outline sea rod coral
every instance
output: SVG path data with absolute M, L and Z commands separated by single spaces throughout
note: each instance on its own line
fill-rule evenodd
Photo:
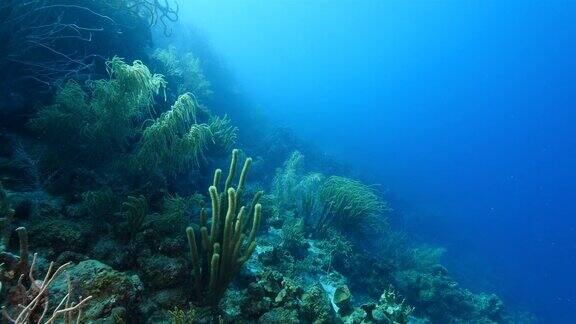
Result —
M 256 247 L 256 235 L 260 225 L 262 214 L 262 207 L 258 202 L 253 200 L 253 204 L 247 208 L 244 204 L 239 208 L 242 195 L 245 188 L 246 177 L 252 162 L 251 158 L 246 158 L 236 189 L 232 186 L 236 173 L 239 151 L 233 150 L 230 168 L 222 194 L 218 191 L 221 181 L 222 172 L 219 168 L 215 171 L 213 184 L 209 189 L 212 206 L 212 217 L 209 231 L 205 210 L 201 210 L 200 221 L 200 242 L 197 242 L 195 231 L 191 226 L 186 229 L 193 266 L 193 273 L 196 293 L 196 297 L 200 303 L 206 303 L 215 306 L 233 278 L 243 264 L 250 258 Z M 252 225 L 249 234 L 245 233 L 245 224 L 249 218 L 252 218 Z

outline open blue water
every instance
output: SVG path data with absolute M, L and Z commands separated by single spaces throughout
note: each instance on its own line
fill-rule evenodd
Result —
M 545 323 L 576 323 L 576 95 L 576 2 L 566 1 L 413 2 L 357 1 L 203 1 L 182 4 L 182 22 L 191 21 L 233 71 L 242 91 L 277 123 L 292 127 L 300 136 L 353 165 L 375 183 L 379 183 L 410 208 L 406 225 L 414 236 L 447 247 L 446 261 L 452 274 L 469 288 L 497 291 L 511 307 L 527 308 Z

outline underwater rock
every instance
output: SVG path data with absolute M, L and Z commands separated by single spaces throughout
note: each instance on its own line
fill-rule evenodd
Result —
M 0 224 L 1 228 L 0 235 L 0 251 L 5 251 L 9 243 L 12 232 L 12 227 L 13 219 L 15 211 L 12 207 L 7 194 L 3 187 L 2 182 L 0 182 Z
M 398 302 L 395 294 L 393 290 L 390 288 L 384 292 L 378 302 L 379 303 L 368 303 L 356 308 L 351 312 L 341 317 L 342 322 L 346 324 L 366 323 L 381 324 L 407 324 L 411 318 L 410 317 L 413 308 L 405 304 L 404 301 Z
M 113 324 L 122 323 L 126 322 L 126 318 L 128 317 L 127 310 L 123 307 L 115 307 L 110 311 L 110 315 L 106 317 L 102 318 L 95 319 L 89 322 L 92 324 Z
M 82 222 L 72 221 L 62 218 L 51 218 L 33 222 L 29 228 L 30 237 L 32 237 L 31 244 L 31 249 L 39 250 L 43 248 L 47 249 L 53 256 L 65 251 L 82 252 L 88 241 L 89 234 L 91 233 L 90 225 Z
M 258 259 L 262 264 L 266 266 L 270 266 L 278 262 L 277 250 L 275 247 L 271 246 L 262 246 L 257 249 L 258 257 Z
M 373 321 L 369 319 L 368 320 L 368 316 L 366 312 L 363 308 L 359 307 L 353 309 L 352 313 L 349 314 L 344 316 L 340 315 L 340 319 L 343 324 L 359 324 L 370 323 Z
M 141 296 L 144 288 L 138 276 L 117 271 L 106 265 L 96 260 L 86 260 L 70 268 L 68 272 L 77 288 L 80 295 L 93 297 L 83 310 L 84 322 L 93 322 L 97 320 L 110 319 L 118 320 L 119 314 L 132 314 L 131 311 L 135 310 L 141 301 Z M 67 291 L 67 281 L 65 276 L 60 276 L 53 284 L 51 291 L 53 295 L 62 297 Z M 57 296 L 55 300 L 59 300 Z
M 162 240 L 158 246 L 158 252 L 166 255 L 171 257 L 180 256 L 182 252 L 186 247 L 186 243 L 183 237 L 175 238 L 167 237 Z
M 219 304 L 222 314 L 221 315 L 225 322 L 237 322 L 244 315 L 240 306 L 248 302 L 250 298 L 246 290 L 229 289 L 225 293 Z
M 147 299 L 160 306 L 165 309 L 171 309 L 177 306 L 182 307 L 186 305 L 187 295 L 186 291 L 182 287 L 178 287 L 178 288 L 162 290 L 158 291 L 147 297 Z
M 298 284 L 290 279 L 285 278 L 282 284 L 283 288 L 277 295 L 275 298 L 274 303 L 275 306 L 280 306 L 287 309 L 297 309 L 301 313 L 301 299 L 304 292 L 303 287 Z
M 390 323 L 407 324 L 409 317 L 413 310 L 413 308 L 405 304 L 404 301 L 398 302 L 394 291 L 390 288 L 384 292 L 375 308 L 372 312 L 372 316 L 376 323 L 380 323 L 385 324 Z
M 171 317 L 169 312 L 165 310 L 160 310 L 148 316 L 146 316 L 146 322 L 144 323 L 157 324 L 174 324 Z M 194 322 L 189 322 L 192 323 Z
M 267 312 L 259 318 L 258 323 L 264 324 L 275 323 L 297 324 L 302 322 L 298 319 L 298 312 L 293 309 L 288 309 L 281 307 L 277 307 Z
M 302 308 L 305 319 L 315 324 L 333 323 L 335 319 L 335 314 L 330 301 L 326 293 L 320 284 L 315 284 L 305 292 L 302 298 Z
M 297 307 L 300 299 L 305 290 L 302 287 L 292 280 L 288 278 L 284 278 L 281 284 L 282 288 L 275 297 L 274 302 L 275 306 L 282 305 L 285 307 Z
M 57 264 L 63 264 L 69 262 L 78 263 L 82 261 L 86 261 L 90 258 L 85 255 L 80 253 L 69 251 L 63 251 L 58 257 L 55 262 Z
M 147 323 L 170 323 L 168 311 L 175 308 L 181 309 L 187 306 L 187 300 L 188 296 L 183 287 L 178 287 L 178 288 L 162 290 L 153 292 L 149 295 L 147 295 L 143 298 L 143 302 L 138 306 L 139 312 L 143 318 L 148 319 Z
M 182 258 L 172 258 L 162 255 L 153 255 L 151 256 L 138 258 L 138 264 L 142 275 L 142 279 L 146 284 L 148 286 L 156 288 L 168 288 L 180 285 L 185 281 L 188 274 L 186 263 Z
M 499 297 L 494 294 L 481 294 L 479 295 L 473 295 L 474 297 L 475 313 L 478 314 L 474 317 L 481 318 L 487 318 L 494 321 L 499 322 L 504 316 L 504 305 L 502 301 Z
M 353 310 L 351 300 L 352 296 L 350 291 L 347 285 L 343 285 L 336 288 L 333 298 L 334 303 L 338 308 L 338 313 L 341 315 L 347 315 Z
M 63 209 L 64 203 L 63 199 L 51 195 L 42 190 L 32 190 L 34 191 L 11 192 L 9 197 L 16 212 L 15 218 L 20 219 L 32 218 L 37 219 L 51 218 L 60 216 Z
M 433 321 L 438 322 L 456 322 L 460 321 L 471 322 L 501 322 L 504 315 L 503 303 L 496 295 L 476 294 L 458 286 L 452 279 L 448 277 L 442 272 L 423 273 L 416 270 L 406 270 L 395 273 L 395 280 L 399 290 L 405 294 L 409 302 L 416 307 L 417 312 L 428 317 Z
M 431 272 L 436 275 L 441 276 L 446 276 L 448 275 L 448 271 L 445 267 L 440 264 L 436 264 L 431 267 Z
M 283 275 L 277 271 L 266 271 L 260 274 L 258 281 L 250 283 L 247 289 L 247 298 L 242 303 L 241 309 L 243 316 L 250 318 L 258 318 L 273 307 L 276 298 L 282 289 L 282 283 L 284 279 Z
M 262 293 L 271 297 L 275 297 L 279 292 L 282 288 L 282 284 L 284 277 L 280 272 L 276 271 L 267 271 L 262 273 L 261 277 L 255 285 L 264 292 Z M 251 288 L 255 286 L 253 285 L 251 285 Z
M 244 317 L 251 318 L 259 318 L 263 314 L 268 311 L 272 308 L 272 298 L 266 296 L 256 299 L 249 299 L 244 302 L 241 306 L 241 312 Z
M 124 269 L 128 268 L 131 258 L 128 253 L 129 251 L 117 241 L 108 236 L 103 236 L 105 237 L 100 238 L 93 248 L 92 247 L 91 255 L 116 269 Z

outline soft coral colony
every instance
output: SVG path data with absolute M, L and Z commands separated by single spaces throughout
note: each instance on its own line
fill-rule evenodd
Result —
M 334 162 L 316 159 L 317 150 L 290 141 L 270 125 L 235 123 L 228 116 L 214 113 L 209 104 L 222 88 L 212 88 L 198 57 L 191 53 L 181 55 L 173 48 L 155 50 L 131 61 L 114 56 L 103 64 L 105 73 L 86 77 L 76 73 L 61 73 L 42 80 L 57 85 L 53 93 L 32 106 L 26 117 L 0 131 L 0 208 L 1 230 L 0 273 L 3 322 L 15 323 L 89 322 L 94 323 L 191 323 L 195 322 L 326 323 L 406 323 L 411 320 L 439 323 L 462 322 L 493 323 L 506 321 L 501 300 L 496 295 L 476 294 L 458 286 L 439 263 L 440 249 L 414 245 L 387 224 L 386 218 L 391 209 L 376 188 L 350 177 L 347 172 L 326 172 L 339 167 Z M 173 19 L 174 10 L 155 2 L 112 1 L 83 8 L 114 20 L 144 19 L 144 28 L 159 22 L 167 33 L 165 22 Z M 13 3 L 0 8 L 13 16 L 32 4 L 39 13 L 59 6 L 62 11 L 79 9 L 56 1 L 34 1 L 25 4 Z M 261 142 L 237 142 L 242 129 L 268 132 L 272 136 L 252 136 Z M 0 28 L 14 28 L 11 18 L 4 20 Z M 236 114 L 233 103 L 218 110 Z M 120 9 L 118 16 L 103 15 L 112 8 Z M 51 48 L 63 53 L 58 43 L 50 43 Z M 287 159 L 282 165 L 273 165 L 278 158 Z M 59 63 L 41 61 L 41 66 Z

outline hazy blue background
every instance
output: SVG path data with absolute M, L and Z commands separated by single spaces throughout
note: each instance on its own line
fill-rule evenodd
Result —
M 408 204 L 421 225 L 412 227 L 422 237 L 447 247 L 449 270 L 467 286 L 496 290 L 511 304 L 528 306 L 548 323 L 576 322 L 576 177 L 574 169 L 576 160 L 576 2 L 544 1 L 539 2 L 511 1 L 474 2 L 454 1 L 389 2 L 381 1 L 196 1 L 182 5 L 182 20 L 193 22 L 232 69 L 243 91 L 278 123 L 291 126 L 304 138 L 351 162 Z

